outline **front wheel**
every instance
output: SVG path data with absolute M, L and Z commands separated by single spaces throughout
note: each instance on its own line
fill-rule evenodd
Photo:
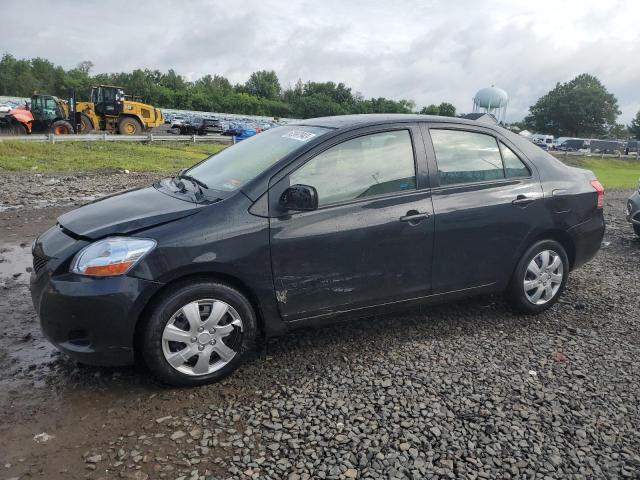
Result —
M 256 319 L 254 310 L 246 297 L 232 287 L 219 283 L 200 281 L 186 284 L 163 295 L 154 305 L 142 331 L 141 344 L 142 357 L 154 376 L 164 383 L 176 386 L 194 386 L 218 381 L 233 372 L 254 347 L 256 332 Z
M 124 135 L 137 135 L 142 134 L 143 129 L 141 123 L 137 119 L 130 117 L 122 117 L 118 122 L 118 133 Z
M 50 133 L 57 135 L 64 135 L 73 134 L 74 130 L 73 125 L 69 122 L 65 120 L 57 120 L 51 124 Z
M 541 313 L 555 304 L 565 287 L 569 271 L 569 264 L 566 252 L 562 245 L 553 240 L 544 240 L 536 243 L 527 250 L 517 265 L 507 290 L 507 298 L 514 309 L 520 313 L 533 314 Z
M 79 133 L 83 134 L 87 134 L 91 132 L 94 128 L 93 122 L 92 121 L 89 116 L 84 113 L 80 113 L 80 131 Z

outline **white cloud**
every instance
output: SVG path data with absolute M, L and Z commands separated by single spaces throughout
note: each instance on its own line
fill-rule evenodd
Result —
M 172 68 L 191 79 L 210 73 L 224 74 L 233 82 L 244 82 L 253 70 L 276 69 L 283 85 L 293 84 L 298 79 L 343 82 L 367 96 L 414 99 L 419 106 L 448 100 L 460 111 L 471 111 L 471 98 L 478 89 L 493 83 L 505 89 L 511 96 L 509 120 L 522 119 L 530 105 L 559 81 L 566 81 L 583 72 L 593 73 L 618 97 L 622 113 L 620 121 L 628 122 L 640 108 L 638 89 L 640 82 L 640 29 L 636 26 L 640 15 L 640 3 L 629 1 L 541 1 L 516 4 L 510 1 L 339 1 L 335 0 L 284 2 L 273 0 L 247 1 L 238 4 L 204 1 L 179 2 L 164 0 L 149 2 L 83 2 L 81 6 L 74 0 L 43 1 L 5 0 L 2 5 L 3 31 L 1 50 L 19 57 L 42 56 L 68 68 L 87 58 L 95 62 L 95 72 L 122 71 L 139 67 L 165 70 Z M 24 19 L 29 19 L 30 37 L 24 36 Z

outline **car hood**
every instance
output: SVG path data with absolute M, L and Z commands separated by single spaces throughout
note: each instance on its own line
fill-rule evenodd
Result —
M 61 215 L 58 219 L 58 223 L 67 231 L 79 237 L 84 237 L 92 240 L 111 235 L 130 233 L 176 220 L 196 213 L 203 207 L 192 202 L 164 194 L 153 187 L 147 187 L 118 194 L 101 199 Z

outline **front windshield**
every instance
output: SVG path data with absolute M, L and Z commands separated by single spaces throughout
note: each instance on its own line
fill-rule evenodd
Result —
M 301 147 L 313 139 L 330 130 L 326 128 L 306 126 L 282 126 L 265 131 L 227 148 L 190 169 L 186 173 L 205 183 L 208 188 L 228 192 L 238 189 L 288 154 Z

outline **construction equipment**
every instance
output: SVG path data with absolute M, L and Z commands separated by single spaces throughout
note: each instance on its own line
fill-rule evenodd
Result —
M 68 92 L 69 100 L 62 100 L 57 97 L 49 95 L 35 94 L 30 98 L 30 104 L 11 109 L 5 109 L 0 112 L 0 131 L 16 135 L 38 133 L 70 134 L 78 132 L 78 122 L 80 118 L 76 110 L 75 91 L 71 88 Z
M 125 95 L 124 90 L 118 86 L 101 85 L 92 87 L 90 102 L 77 102 L 77 110 L 79 114 L 80 133 L 87 133 L 93 130 L 97 130 L 128 135 L 140 134 L 164 123 L 164 119 L 160 110 L 150 105 L 142 103 L 139 98 Z

